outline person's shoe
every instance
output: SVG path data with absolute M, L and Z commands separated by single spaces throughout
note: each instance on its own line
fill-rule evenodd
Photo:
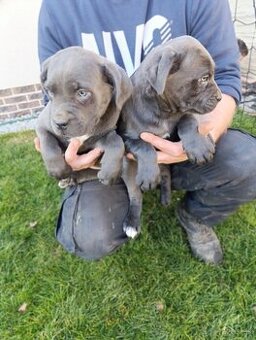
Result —
M 218 264 L 223 260 L 223 254 L 220 243 L 215 233 L 211 227 L 209 227 L 196 219 L 196 218 L 190 215 L 185 209 L 182 203 L 177 207 L 177 217 L 180 223 L 186 232 L 191 249 L 194 256 L 207 263 Z

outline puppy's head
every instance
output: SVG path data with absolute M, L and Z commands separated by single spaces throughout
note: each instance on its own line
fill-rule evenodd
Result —
M 131 94 L 132 89 L 130 80 L 123 69 L 103 57 L 97 55 L 80 47 L 69 47 L 58 52 L 44 62 L 42 66 L 41 79 L 42 85 L 50 100 L 50 122 L 52 130 L 56 135 L 68 140 L 73 137 L 81 136 L 85 135 L 89 137 L 93 135 L 115 126 L 122 107 Z
M 200 42 L 193 38 L 188 36 L 184 36 L 172 40 L 156 48 L 151 57 L 151 66 L 148 70 L 148 82 L 152 90 L 151 94 L 156 95 L 160 100 L 162 99 L 170 108 L 170 112 L 193 113 L 204 114 L 213 110 L 221 98 L 221 93 L 214 80 L 214 62 L 210 55 Z

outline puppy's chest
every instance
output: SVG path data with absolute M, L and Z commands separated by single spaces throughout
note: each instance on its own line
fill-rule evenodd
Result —
M 74 139 L 80 140 L 81 146 L 79 147 L 78 154 L 82 154 L 90 151 L 94 148 L 95 148 L 97 141 L 98 143 L 99 138 L 95 137 L 90 137 L 86 135 L 82 136 L 74 137 Z M 65 139 L 61 139 L 60 142 L 61 145 L 64 152 L 66 150 L 71 140 L 72 139 L 67 140 Z

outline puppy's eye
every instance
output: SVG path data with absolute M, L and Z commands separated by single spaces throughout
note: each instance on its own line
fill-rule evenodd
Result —
M 208 76 L 210 75 L 207 75 L 203 76 L 203 77 L 199 79 L 199 83 L 200 83 L 204 84 L 208 82 L 210 77 Z
M 80 99 L 84 101 L 88 100 L 91 96 L 91 92 L 88 91 L 84 89 L 78 89 L 76 93 L 77 93 L 77 95 L 79 98 Z

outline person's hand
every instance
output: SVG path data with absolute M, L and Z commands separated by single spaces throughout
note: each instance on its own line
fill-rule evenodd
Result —
M 96 148 L 83 155 L 78 155 L 77 153 L 80 146 L 80 141 L 76 139 L 72 139 L 65 153 L 65 158 L 66 162 L 70 165 L 73 170 L 76 171 L 89 168 L 99 168 L 94 166 L 99 156 L 101 155 L 102 151 L 98 148 Z M 35 149 L 39 152 L 41 152 L 40 145 L 40 141 L 38 137 L 35 137 L 34 141 Z
M 40 147 L 40 141 L 38 137 L 35 137 L 34 140 L 34 144 L 36 151 L 41 152 Z
M 157 162 L 161 164 L 168 164 L 181 162 L 187 160 L 187 156 L 184 151 L 181 142 L 172 142 L 147 132 L 143 132 L 140 136 L 144 141 L 149 143 L 155 147 L 158 151 L 157 152 Z
M 182 162 L 187 160 L 188 158 L 183 148 L 181 141 L 177 142 L 172 142 L 157 136 L 151 133 L 143 132 L 140 136 L 144 141 L 149 143 L 157 149 L 157 162 L 160 164 L 169 164 Z M 212 121 L 205 121 L 200 123 L 199 128 L 199 132 L 204 135 L 206 135 L 211 132 L 212 128 Z M 134 160 L 133 154 L 127 154 L 128 159 Z
M 80 146 L 81 145 L 79 140 L 77 139 L 72 139 L 65 153 L 65 159 L 66 161 L 71 167 L 74 171 L 78 171 L 84 169 L 91 168 L 95 168 L 95 164 L 97 160 L 102 153 L 102 149 L 96 148 L 92 150 L 85 154 L 79 155 L 77 153 Z
M 155 135 L 151 133 L 146 132 L 142 132 L 140 136 L 142 140 L 150 144 L 157 149 L 157 162 L 160 164 L 167 164 L 176 163 L 184 161 L 188 159 L 187 156 L 184 151 L 182 146 L 182 142 L 172 142 Z M 127 158 L 131 160 L 135 160 L 134 156 L 130 153 L 127 153 Z

